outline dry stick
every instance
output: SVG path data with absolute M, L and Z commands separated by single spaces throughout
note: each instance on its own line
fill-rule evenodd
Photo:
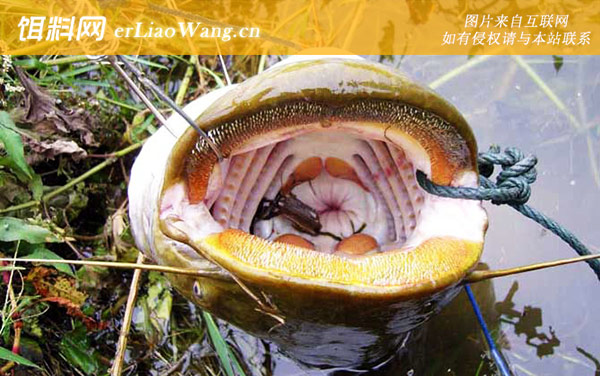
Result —
M 117 346 L 117 351 L 115 355 L 115 359 L 111 371 L 111 376 L 120 376 L 122 371 L 127 342 L 127 337 L 130 329 L 133 312 L 137 296 L 139 286 L 139 282 L 142 269 L 136 269 L 134 272 L 131 283 L 124 316 Z M 138 255 L 136 264 L 142 265 L 145 258 L 141 251 Z
M 11 308 L 9 315 L 12 317 L 17 311 L 18 306 L 16 302 L 16 298 L 14 294 L 13 285 L 13 278 L 16 270 L 20 274 L 17 270 L 13 268 L 10 272 L 9 280 L 7 286 L 7 293 L 5 298 L 4 306 L 2 310 L 3 311 L 3 315 L 2 331 L 4 328 L 4 322 L 5 317 L 4 314 L 7 303 L 10 298 Z M 20 347 L 21 326 L 17 324 L 13 319 L 14 331 L 13 352 Z M 14 268 L 14 261 L 12 261 L 16 259 L 20 245 L 20 241 L 18 241 L 12 258 L 7 258 L 3 261 L 11 263 Z M 4 374 L 10 370 L 11 368 L 15 366 L 15 362 L 11 361 L 6 364 L 0 369 L 0 374 Z M 21 278 L 22 281 L 22 275 Z
M 169 273 L 194 276 L 217 279 L 226 281 L 230 281 L 229 275 L 216 271 L 208 271 L 193 269 L 173 267 L 159 265 L 149 264 L 126 263 L 122 262 L 101 261 L 75 260 L 36 259 L 0 258 L 0 262 L 5 261 L 12 262 L 39 263 L 61 264 L 78 265 L 82 265 L 113 268 L 118 269 L 136 269 Z
M 589 255 L 547 262 L 539 263 L 506 269 L 485 271 L 474 271 L 467 275 L 463 281 L 463 283 L 473 283 L 483 281 L 489 279 L 527 272 L 532 271 L 575 263 L 600 258 L 600 254 L 596 254 L 592 255 Z
M 19 355 L 20 347 L 20 343 L 22 328 L 22 323 L 19 317 L 13 321 L 14 332 L 13 341 L 12 352 Z M 18 307 L 12 284 L 8 284 L 8 294 L 10 298 L 12 310 L 13 314 L 17 312 Z M 5 374 L 17 364 L 13 361 L 10 361 L 1 368 L 0 369 L 0 374 Z
M 215 271 L 205 271 L 201 270 L 166 266 L 150 264 L 142 264 L 106 261 L 70 260 L 42 259 L 26 259 L 0 258 L 0 262 L 13 262 L 36 263 L 83 265 L 121 269 L 135 269 L 193 276 L 218 279 L 226 281 L 230 281 L 233 274 L 226 274 Z M 547 262 L 526 265 L 514 268 L 485 271 L 474 271 L 467 275 L 463 281 L 467 283 L 479 282 L 484 280 L 516 274 L 559 266 L 600 258 L 600 254 L 589 255 Z M 252 294 L 257 299 L 256 295 Z
M 141 141 L 116 152 L 109 158 L 77 177 L 71 180 L 66 184 L 42 196 L 40 201 L 33 200 L 25 203 L 13 206 L 0 210 L 0 214 L 19 210 L 37 206 L 48 201 L 54 197 L 69 189 L 110 165 L 114 163 L 119 158 L 141 147 L 144 141 Z
M 34 259 L 0 258 L 0 262 L 4 261 L 13 262 L 40 263 L 49 263 L 79 265 L 86 265 L 104 267 L 112 267 L 122 269 L 131 269 L 150 270 L 168 273 L 197 276 L 202 277 L 219 279 L 229 281 L 232 279 L 237 280 L 232 274 L 226 274 L 219 272 L 204 271 L 193 269 L 163 266 L 159 265 L 96 261 L 74 260 Z M 489 279 L 543 269 L 559 266 L 600 258 L 600 254 L 595 254 L 547 262 L 526 265 L 514 268 L 486 271 L 474 271 L 469 274 L 463 279 L 462 283 L 473 283 L 483 281 Z M 250 292 L 251 296 L 258 300 L 259 305 L 264 305 L 256 295 Z

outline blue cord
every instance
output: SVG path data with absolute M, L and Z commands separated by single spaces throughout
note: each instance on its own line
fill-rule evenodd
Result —
M 470 302 L 479 324 L 482 330 L 490 352 L 493 359 L 499 371 L 502 376 L 513 376 L 512 372 L 508 366 L 505 359 L 497 348 L 489 331 L 486 324 L 479 307 L 476 301 L 472 291 L 469 285 L 465 283 L 464 287 L 467 294 Z

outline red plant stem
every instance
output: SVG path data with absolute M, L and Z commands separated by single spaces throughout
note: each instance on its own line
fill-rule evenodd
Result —
M 9 284 L 10 280 L 10 273 L 9 271 L 6 271 L 2 272 L 3 283 L 7 285 Z M 9 262 L 3 261 L 1 262 L 1 266 L 7 266 Z
M 23 323 L 20 319 L 20 313 L 16 312 L 12 315 L 13 321 L 14 333 L 14 337 L 12 349 L 12 353 L 19 354 L 20 350 L 20 343 L 21 333 L 23 325 Z

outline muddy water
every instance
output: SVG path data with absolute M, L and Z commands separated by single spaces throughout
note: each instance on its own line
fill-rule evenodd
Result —
M 566 57 L 558 72 L 551 57 L 524 57 L 525 62 L 564 106 L 560 108 L 514 57 L 436 57 L 410 56 L 385 62 L 398 67 L 414 80 L 435 86 L 435 90 L 454 104 L 464 115 L 472 126 L 481 150 L 486 150 L 490 145 L 515 146 L 538 156 L 538 176 L 530 203 L 573 230 L 584 242 L 597 252 L 600 245 L 600 171 L 600 69 L 600 57 Z M 493 283 L 477 285 L 478 298 L 500 347 L 515 373 L 521 375 L 594 375 L 600 373 L 600 327 L 594 317 L 600 310 L 600 282 L 585 263 L 497 279 Z M 461 295 L 455 302 L 412 338 L 389 363 L 376 370 L 368 370 L 365 374 L 390 375 L 493 375 L 493 367 L 485 356 L 485 350 L 475 318 L 466 300 Z M 508 207 L 497 207 L 486 204 L 490 219 L 483 260 L 492 270 L 574 256 L 574 252 L 557 238 Z M 302 369 L 278 353 L 267 345 L 234 335 L 241 350 L 258 374 L 293 375 L 324 375 L 332 372 Z M 350 373 L 338 370 L 336 376 Z

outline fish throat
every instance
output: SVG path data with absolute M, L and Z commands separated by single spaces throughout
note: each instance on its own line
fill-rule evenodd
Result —
M 415 181 L 414 167 L 401 149 L 383 141 L 367 139 L 341 130 L 320 130 L 306 133 L 234 155 L 229 160 L 221 190 L 208 200 L 213 218 L 224 228 L 236 228 L 268 240 L 287 243 L 327 253 L 338 251 L 352 254 L 373 252 L 403 245 L 415 228 L 424 198 Z

